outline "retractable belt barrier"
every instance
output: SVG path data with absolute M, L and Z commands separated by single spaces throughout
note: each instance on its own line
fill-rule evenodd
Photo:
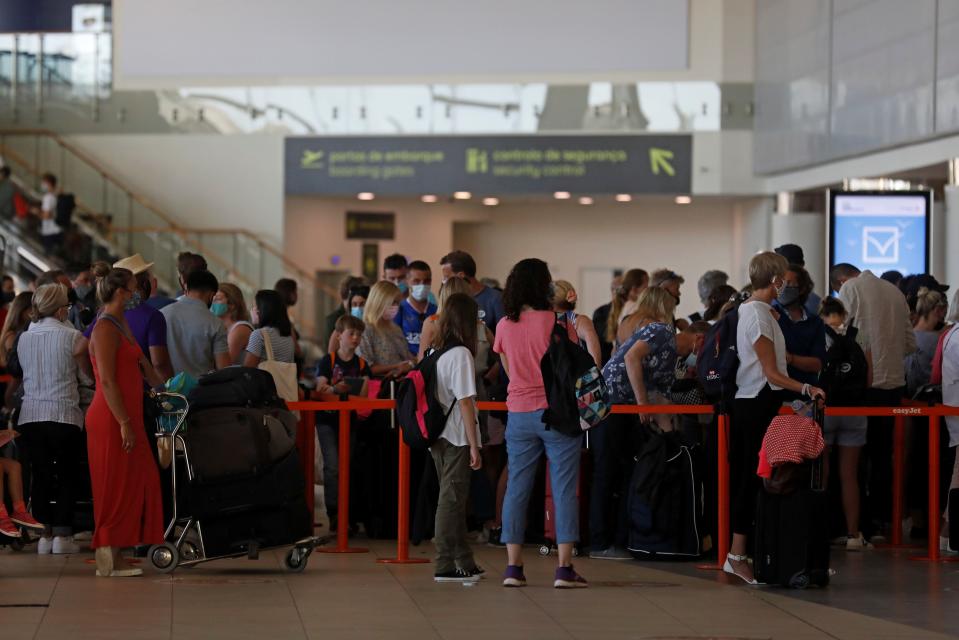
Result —
M 940 494 L 939 490 L 940 456 L 939 432 L 943 416 L 959 416 L 959 407 L 911 403 L 897 407 L 826 407 L 825 416 L 894 417 L 893 503 L 893 519 L 892 546 L 902 546 L 901 525 L 903 505 L 904 465 L 904 419 L 908 417 L 928 417 L 929 456 L 928 461 L 929 522 L 927 554 L 911 559 L 941 562 L 939 543 Z M 300 411 L 300 427 L 297 439 L 306 481 L 307 500 L 312 514 L 313 504 L 315 411 L 339 411 L 339 483 L 337 512 L 338 524 L 336 547 L 316 549 L 328 553 L 366 553 L 368 549 L 349 546 L 350 412 L 358 410 L 393 410 L 396 406 L 395 400 L 373 400 L 357 397 L 346 400 L 301 401 L 288 404 L 291 410 Z M 700 565 L 700 568 L 714 570 L 723 566 L 730 544 L 730 498 L 728 452 L 730 421 L 725 412 L 717 415 L 717 564 Z M 409 447 L 403 442 L 401 429 L 397 429 L 399 445 L 397 557 L 377 560 L 386 563 L 411 563 L 428 561 L 409 557 Z M 717 408 L 711 405 L 613 405 L 613 414 L 633 414 L 715 415 Z M 506 402 L 476 402 L 479 411 L 507 411 Z M 784 407 L 782 413 L 791 413 L 790 409 Z

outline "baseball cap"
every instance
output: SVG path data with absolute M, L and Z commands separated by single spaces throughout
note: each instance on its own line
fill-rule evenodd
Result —
M 784 257 L 789 263 L 801 266 L 805 266 L 804 255 L 802 248 L 795 244 L 785 244 L 774 249 L 774 252 Z

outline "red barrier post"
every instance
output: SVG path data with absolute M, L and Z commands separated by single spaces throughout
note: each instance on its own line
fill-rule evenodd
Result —
M 397 555 L 393 558 L 381 558 L 376 560 L 377 563 L 388 564 L 416 564 L 429 563 L 430 559 L 422 558 L 409 558 L 409 516 L 410 502 L 409 498 L 410 486 L 410 457 L 409 448 L 403 440 L 401 429 L 397 429 L 399 444 L 398 460 L 399 464 L 398 479 Z
M 699 570 L 722 570 L 730 547 L 730 513 L 728 445 L 729 428 L 728 415 L 720 412 L 717 416 L 717 534 L 715 545 L 718 561 L 714 564 L 706 564 L 696 565 Z
M 369 549 L 349 546 L 348 536 L 349 526 L 350 464 L 350 409 L 339 407 L 338 459 L 339 457 L 337 521 L 337 544 L 335 548 L 321 547 L 315 551 L 326 553 L 366 553 Z

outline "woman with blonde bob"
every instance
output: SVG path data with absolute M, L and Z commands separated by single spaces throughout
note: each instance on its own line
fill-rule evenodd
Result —
M 370 365 L 374 376 L 386 378 L 400 378 L 410 371 L 415 364 L 410 358 L 409 348 L 402 330 L 394 321 L 402 298 L 402 293 L 396 285 L 387 281 L 381 281 L 371 288 L 369 297 L 364 308 L 364 320 L 366 326 L 358 352 Z
M 733 406 L 729 453 L 733 539 L 723 570 L 750 584 L 757 584 L 746 556 L 747 536 L 753 531 L 757 494 L 762 485 L 756 473 L 758 456 L 767 427 L 782 406 L 782 390 L 793 391 L 812 399 L 825 399 L 822 389 L 790 378 L 787 373 L 785 340 L 771 305 L 786 287 L 785 277 L 789 267 L 786 258 L 769 251 L 755 255 L 748 264 L 752 295 L 738 309 L 737 346 L 740 364 L 736 374 L 737 389 Z
M 574 327 L 579 338 L 580 344 L 584 345 L 598 367 L 602 367 L 602 350 L 599 338 L 591 318 L 575 312 L 578 295 L 572 284 L 564 280 L 558 280 L 553 283 L 554 287 L 553 309 L 558 313 L 564 313 L 568 322 Z

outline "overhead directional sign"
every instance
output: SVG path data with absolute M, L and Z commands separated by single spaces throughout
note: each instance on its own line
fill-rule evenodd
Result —
M 589 194 L 636 193 L 665 194 L 689 193 L 691 188 L 691 135 L 570 135 L 566 136 L 527 136 L 329 137 L 299 137 L 287 139 L 285 149 L 285 191 L 292 195 L 349 195 L 365 192 L 388 195 L 451 194 L 457 191 L 468 191 L 479 195 L 527 194 L 531 195 L 564 191 Z

